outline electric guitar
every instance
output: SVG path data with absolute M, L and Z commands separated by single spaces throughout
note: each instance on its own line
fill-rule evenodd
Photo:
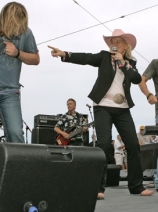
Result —
M 94 120 L 93 122 L 87 124 L 81 127 L 81 126 L 77 128 L 76 127 L 71 128 L 68 132 L 65 132 L 69 134 L 69 138 L 67 139 L 65 139 L 62 135 L 58 134 L 60 135 L 57 135 L 56 141 L 58 144 L 59 145 L 63 146 L 68 145 L 71 141 L 71 140 L 74 136 L 83 132 L 83 127 L 90 127 L 94 124 Z M 75 128 L 75 131 L 74 129 Z

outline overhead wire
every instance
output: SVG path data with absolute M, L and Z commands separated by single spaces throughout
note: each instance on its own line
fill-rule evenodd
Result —
M 106 23 L 119 19 L 117 18 L 104 22 L 94 25 L 81 29 L 76 31 L 72 32 L 59 36 L 55 38 L 50 39 L 46 41 L 44 41 L 40 43 L 36 44 L 38 45 L 42 45 L 40 44 L 46 43 L 50 41 L 65 37 L 79 32 L 92 28 L 100 25 Z
M 143 9 L 129 14 L 120 16 L 120 17 L 112 19 L 107 21 L 101 22 L 97 19 L 95 20 L 97 20 L 101 23 L 93 25 L 79 30 L 72 32 L 59 36 L 55 38 L 50 39 L 39 43 L 36 45 L 39 45 L 49 42 L 53 40 L 59 39 L 73 34 L 86 30 L 91 28 L 96 27 L 100 25 L 104 25 L 103 24 L 111 22 L 119 19 L 122 18 L 132 15 L 136 13 L 138 13 L 142 11 L 150 9 L 154 7 L 158 6 L 158 4 L 147 8 L 145 8 Z M 90 14 L 89 11 L 88 13 Z M 108 29 L 107 26 L 106 28 Z M 109 30 L 111 31 L 110 28 Z M 76 4 L 76 1 L 75 2 Z
M 101 21 L 88 11 L 75 0 L 73 0 L 74 2 L 75 3 L 85 11 L 96 20 L 111 32 L 113 31 L 110 29 L 101 22 Z M 124 15 L 118 18 L 125 18 L 127 16 L 133 15 L 133 14 L 144 11 L 145 10 L 150 9 L 154 7 L 158 6 L 158 4 L 144 9 L 138 10 L 140 11 L 133 12 L 127 15 Z M 137 54 L 149 63 L 149 59 L 148 61 L 143 55 L 138 52 L 139 51 L 134 50 Z
M 90 15 L 96 20 L 100 23 L 98 24 L 96 24 L 82 29 L 72 32 L 59 36 L 55 38 L 50 39 L 37 44 L 38 45 L 39 45 L 49 42 L 53 40 L 56 40 L 70 35 L 78 33 L 82 31 L 87 30 L 91 28 L 98 27 L 96 26 L 102 25 L 110 31 L 112 32 L 108 27 L 103 24 L 108 23 L 119 19 L 124 18 L 128 16 L 130 16 L 134 14 L 139 13 L 146 10 L 150 9 L 154 7 L 157 7 L 158 5 L 158 4 L 142 9 L 128 14 L 127 15 L 123 15 L 117 18 L 112 19 L 107 21 L 102 22 L 98 19 L 92 14 L 78 3 L 77 1 L 73 0 L 75 4 L 77 4 L 79 6 Z M 138 52 L 139 51 L 134 50 L 137 54 L 149 63 L 149 61 L 142 55 Z
M 75 3 L 79 6 L 91 16 L 101 24 L 110 31 L 112 31 L 106 26 L 98 19 L 92 14 L 79 4 L 77 1 L 73 0 L 74 2 Z

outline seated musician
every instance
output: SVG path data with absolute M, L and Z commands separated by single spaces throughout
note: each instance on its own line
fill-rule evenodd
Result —
M 55 126 L 54 131 L 58 134 L 57 139 L 57 143 L 60 145 L 66 145 L 79 146 L 83 146 L 83 133 L 87 131 L 88 128 L 83 126 L 87 124 L 87 121 L 82 114 L 79 114 L 79 113 L 75 111 L 76 107 L 76 102 L 73 98 L 67 100 L 67 102 L 68 112 L 61 116 Z M 71 136 L 74 134 L 74 135 L 72 138 Z

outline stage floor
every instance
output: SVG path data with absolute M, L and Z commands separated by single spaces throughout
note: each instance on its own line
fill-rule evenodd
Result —
M 105 195 L 105 199 L 103 200 L 97 200 L 95 212 L 150 212 L 158 212 L 158 192 L 153 188 L 147 188 L 155 191 L 155 192 L 152 196 L 144 197 L 137 195 L 130 195 L 127 185 L 127 181 L 120 181 L 118 187 L 106 187 Z M 147 182 L 149 181 L 145 181 L 143 182 L 144 186 L 145 186 L 151 182 L 153 181 Z

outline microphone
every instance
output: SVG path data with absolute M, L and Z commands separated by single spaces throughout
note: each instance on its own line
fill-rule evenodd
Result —
M 91 108 L 91 106 L 87 104 L 85 105 L 89 108 Z
M 116 62 L 119 68 L 122 68 L 124 66 L 122 65 L 120 60 L 116 60 Z M 115 47 L 112 47 L 112 51 L 117 52 L 117 47 L 113 46 Z

